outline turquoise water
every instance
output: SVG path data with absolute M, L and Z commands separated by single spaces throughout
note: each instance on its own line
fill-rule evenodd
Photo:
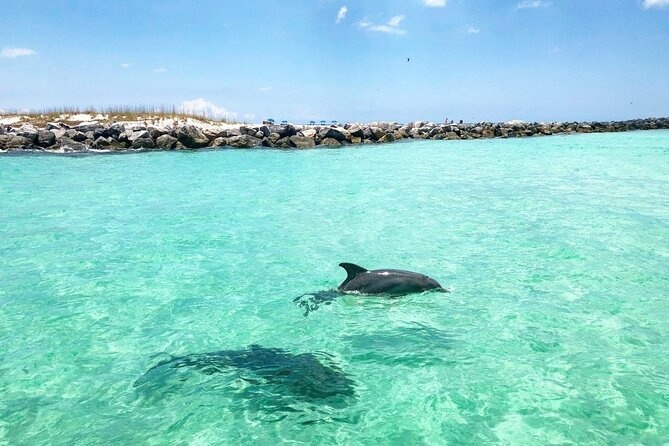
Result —
M 478 141 L 424 141 L 342 149 L 299 151 L 234 150 L 79 157 L 5 156 L 0 159 L 0 444 L 325 444 L 515 444 L 667 444 L 669 437 L 669 131 Z M 425 272 L 453 291 L 449 294 L 427 293 L 396 299 L 344 296 L 305 315 L 292 299 L 304 293 L 335 288 L 346 275 L 337 265 L 344 260 L 370 268 L 393 267 Z M 157 365 L 173 356 L 220 351 L 243 356 L 256 343 L 268 354 L 254 358 L 264 369 L 222 367 L 219 374 Z M 269 381 L 279 361 L 298 376 L 317 376 L 307 389 L 302 382 Z M 323 399 L 312 394 L 334 378 L 351 391 Z

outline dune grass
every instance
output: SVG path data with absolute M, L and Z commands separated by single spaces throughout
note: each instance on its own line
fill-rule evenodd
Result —
M 50 107 L 42 109 L 25 111 L 17 110 L 3 110 L 0 115 L 25 117 L 24 121 L 36 124 L 44 124 L 54 121 L 67 122 L 77 122 L 68 118 L 75 115 L 87 114 L 94 118 L 98 116 L 97 121 L 109 123 L 117 121 L 154 121 L 164 119 L 172 119 L 177 120 L 194 119 L 206 122 L 225 123 L 234 124 L 238 122 L 226 118 L 214 118 L 203 113 L 185 111 L 176 106 L 154 106 L 136 105 L 130 106 L 123 105 L 119 106 L 97 107 L 82 107 L 72 106 Z

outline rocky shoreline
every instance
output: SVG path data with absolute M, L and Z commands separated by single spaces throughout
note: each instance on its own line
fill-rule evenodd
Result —
M 349 124 L 325 126 L 303 125 L 226 125 L 183 123 L 176 121 L 170 123 L 132 122 L 101 123 L 92 121 L 75 124 L 59 122 L 52 122 L 40 127 L 29 123 L 4 125 L 0 123 L 0 152 L 95 153 L 125 152 L 159 150 L 183 150 L 205 148 L 248 148 L 259 147 L 285 149 L 300 149 L 318 147 L 339 147 L 345 145 L 384 143 L 410 139 L 459 140 L 490 138 L 512 138 L 559 134 L 630 131 L 636 130 L 669 129 L 669 118 L 648 118 L 625 121 L 595 122 L 534 123 L 515 121 L 505 123 L 447 124 L 438 124 L 426 122 L 415 122 L 407 124 L 389 123 Z

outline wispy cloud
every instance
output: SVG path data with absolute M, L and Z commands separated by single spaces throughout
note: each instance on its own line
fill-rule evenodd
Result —
M 467 29 L 467 33 L 472 34 L 476 34 L 480 33 L 480 29 L 472 26 L 469 26 Z
M 272 90 L 272 87 L 270 86 L 261 86 L 260 88 L 259 86 L 257 90 L 261 92 L 264 92 Z
M 339 10 L 337 15 L 336 22 L 337 24 L 344 20 L 347 14 L 348 10 L 349 9 L 345 6 L 342 6 Z
M 18 57 L 29 56 L 37 54 L 34 50 L 26 48 L 4 48 L 0 53 L 0 57 L 7 58 L 14 58 Z
M 523 0 L 517 4 L 516 9 L 534 9 L 548 6 L 552 3 L 541 0 Z
M 391 18 L 386 24 L 378 25 L 365 21 L 358 22 L 358 26 L 365 29 L 376 32 L 380 32 L 390 34 L 401 35 L 406 34 L 405 30 L 400 28 L 401 22 L 405 19 L 405 15 L 398 15 Z
M 168 71 L 168 69 L 164 67 L 160 67 L 153 70 L 154 73 L 163 73 Z
M 128 63 L 124 63 L 120 64 L 121 67 L 125 69 L 129 68 L 130 66 L 130 64 Z
M 660 8 L 669 6 L 669 0 L 644 0 L 643 5 L 644 9 L 655 8 Z
M 423 0 L 423 2 L 426 6 L 431 7 L 443 7 L 447 4 L 447 0 Z
M 231 112 L 224 108 L 219 106 L 212 102 L 202 98 L 198 98 L 190 101 L 185 101 L 177 108 L 179 112 L 191 114 L 203 115 L 210 118 L 217 119 L 227 118 L 228 119 L 237 119 L 237 113 Z

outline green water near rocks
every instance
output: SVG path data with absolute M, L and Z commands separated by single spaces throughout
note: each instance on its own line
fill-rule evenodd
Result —
M 236 150 L 108 156 L 0 156 L 0 444 L 359 444 L 667 444 L 669 432 L 669 131 L 651 131 L 482 141 L 424 141 L 331 150 L 290 151 Z M 229 369 L 218 373 L 143 375 L 167 356 L 247 348 L 251 343 L 295 354 L 314 353 L 354 382 L 355 395 L 326 400 L 296 396 L 289 386 L 269 385 L 252 373 Z M 452 289 L 450 294 L 428 293 L 396 299 L 345 296 L 304 316 L 292 299 L 304 293 L 335 288 L 346 275 L 337 265 L 344 260 L 371 268 L 392 267 L 424 272 Z M 142 377 L 153 383 L 148 389 L 134 385 Z

